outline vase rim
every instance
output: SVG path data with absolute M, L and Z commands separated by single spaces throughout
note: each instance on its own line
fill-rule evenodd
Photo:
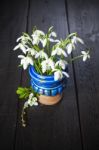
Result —
M 43 79 L 46 79 L 44 78 L 49 79 L 54 79 L 54 75 L 42 75 L 36 72 L 35 68 L 33 67 L 35 66 L 30 65 L 30 69 L 33 69 L 31 70 L 35 73 L 34 74 Z

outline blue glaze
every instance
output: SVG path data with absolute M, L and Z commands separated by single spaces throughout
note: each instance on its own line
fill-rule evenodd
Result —
M 45 76 L 43 75 L 38 74 L 35 70 L 33 66 L 30 65 L 29 68 L 29 72 L 31 79 L 31 85 L 32 87 L 35 91 L 36 92 L 40 94 L 50 96 L 54 96 L 58 94 L 61 94 L 67 83 L 67 78 L 64 76 L 61 80 L 55 81 L 54 79 L 54 75 Z

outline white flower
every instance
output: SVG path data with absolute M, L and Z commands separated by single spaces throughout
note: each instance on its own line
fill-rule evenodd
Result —
M 33 61 L 31 57 L 30 56 L 26 56 L 26 57 L 23 55 L 19 55 L 18 58 L 21 58 L 21 65 L 23 65 L 23 69 L 26 70 L 29 64 L 33 65 Z
M 30 93 L 28 101 L 27 100 L 28 105 L 33 106 L 33 105 L 37 106 L 38 105 L 37 98 L 36 96 L 35 98 L 33 93 Z
M 25 42 L 26 44 L 28 40 L 32 41 L 30 37 L 28 36 L 24 36 L 24 35 L 20 37 L 15 41 L 18 42 L 21 40 L 21 42 L 25 44 Z
M 74 37 L 71 39 L 72 44 L 77 44 L 77 42 L 82 43 L 80 44 L 84 44 L 83 40 L 80 38 L 76 36 L 72 36 Z
M 37 98 L 38 97 L 33 97 L 33 99 L 32 99 L 34 103 L 32 104 L 36 106 L 38 105 Z
M 36 50 L 32 48 L 28 48 L 27 51 L 33 56 L 37 54 L 37 51 Z
M 63 60 L 60 60 L 56 62 L 55 66 L 59 66 L 58 65 L 64 70 L 65 69 L 67 64 L 68 64 L 67 61 Z
M 44 32 L 39 30 L 35 30 L 33 34 L 31 35 L 33 39 L 33 45 L 37 44 L 38 45 L 42 38 L 40 37 L 45 35 L 45 33 Z
M 24 109 L 28 107 L 28 102 L 27 100 L 24 104 Z
M 42 72 L 44 73 L 48 70 L 52 69 L 52 71 L 55 67 L 55 65 L 54 61 L 49 58 L 49 59 L 42 61 L 41 65 L 42 67 Z
M 66 57 L 67 57 L 67 55 L 65 51 L 61 48 L 57 47 L 56 49 L 52 51 L 51 56 L 58 55 L 62 55 Z
M 72 43 L 69 43 L 66 47 L 68 55 L 69 54 L 71 54 L 73 47 Z
M 48 59 L 48 55 L 42 50 L 38 52 L 35 56 L 35 58 L 43 58 Z
M 57 34 L 53 31 L 52 31 L 49 36 L 49 37 L 53 36 L 51 37 L 57 37 Z
M 27 50 L 25 46 L 22 44 L 20 43 L 16 46 L 15 47 L 13 50 L 21 49 L 24 54 L 26 54 Z
M 81 52 L 83 56 L 83 61 L 86 61 L 88 57 L 89 58 L 90 58 L 89 51 L 85 52 L 87 51 L 81 51 Z
M 29 98 L 30 99 L 35 95 L 32 93 L 30 93 Z
M 60 80 L 63 78 L 63 74 L 64 75 L 68 78 L 69 77 L 68 73 L 57 69 L 55 69 L 56 71 L 54 73 L 54 79 L 55 81 Z

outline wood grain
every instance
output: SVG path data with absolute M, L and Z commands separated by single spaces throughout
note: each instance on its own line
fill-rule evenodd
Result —
M 16 43 L 15 44 L 16 38 L 18 38 L 19 37 L 21 32 L 26 30 L 26 24 L 27 2 L 23 2 L 18 0 L 16 1 L 4 1 L 0 2 L 0 149 L 5 150 L 13 150 L 15 145 L 16 126 L 17 122 L 18 101 L 18 100 L 15 92 L 18 85 L 20 84 L 21 73 L 20 69 L 18 72 L 18 61 L 17 56 L 18 52 L 13 52 L 12 48 L 13 49 Z
M 81 125 L 81 129 L 83 140 L 83 146 L 84 150 L 94 150 L 92 149 L 98 150 L 99 148 L 99 127 L 98 129 L 99 123 L 99 49 L 99 37 L 98 39 L 99 33 L 99 2 L 95 0 L 94 1 L 86 0 L 88 1 L 82 0 L 78 1 L 80 0 L 71 1 L 73 0 L 68 0 L 68 15 L 70 32 L 75 32 L 75 31 L 86 41 L 87 45 L 93 49 L 91 53 L 91 59 L 87 62 L 84 65 L 82 61 L 75 62 L 74 66 L 75 82 L 77 91 L 76 94 L 78 106 L 80 117 Z M 81 49 L 76 50 L 78 51 L 73 52 L 73 55 L 79 54 Z

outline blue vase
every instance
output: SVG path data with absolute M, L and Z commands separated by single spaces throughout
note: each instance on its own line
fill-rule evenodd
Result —
M 56 96 L 58 94 L 62 94 L 63 91 L 66 86 L 67 82 L 67 78 L 64 76 L 61 80 L 55 81 L 54 79 L 54 75 L 51 75 L 47 76 L 41 75 L 36 72 L 34 67 L 30 65 L 29 68 L 29 72 L 31 79 L 31 85 L 35 92 L 36 92 L 42 95 L 51 96 Z

